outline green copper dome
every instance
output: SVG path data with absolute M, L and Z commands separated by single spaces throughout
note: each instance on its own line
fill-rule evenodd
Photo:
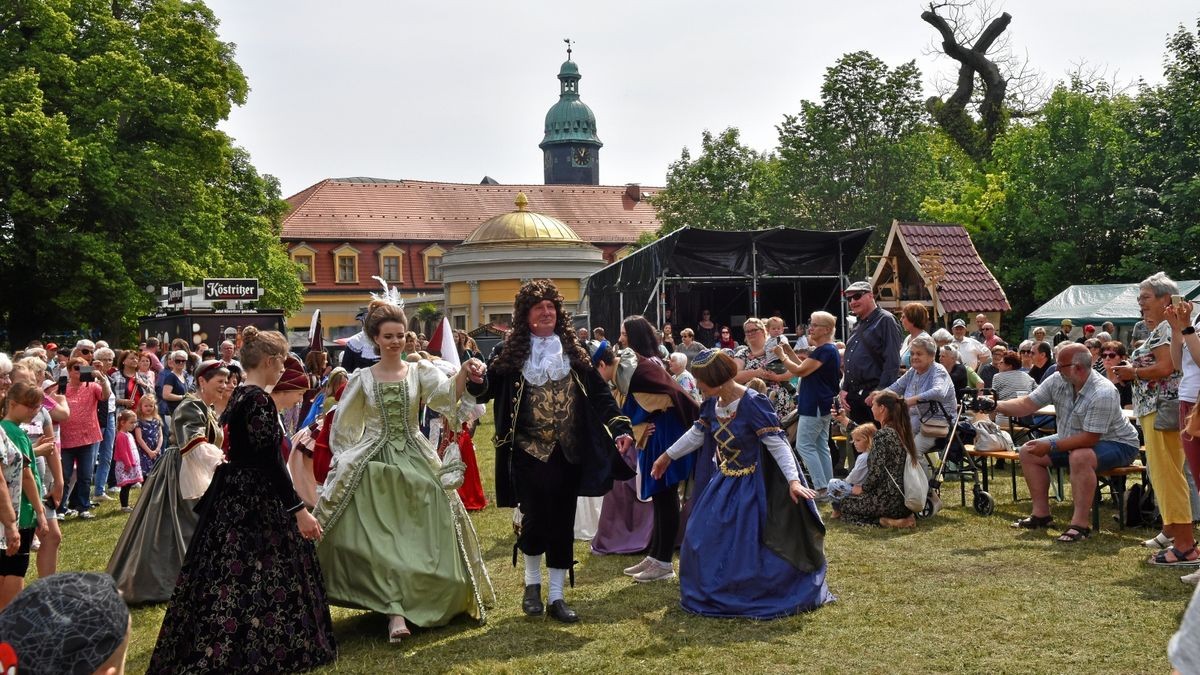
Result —
M 560 81 L 560 99 L 547 112 L 545 120 L 545 136 L 539 147 L 544 149 L 549 145 L 568 143 L 588 143 L 598 148 L 603 145 L 598 138 L 595 116 L 589 107 L 580 100 L 579 95 L 578 82 L 581 77 L 577 65 L 569 59 L 562 64 L 558 77 Z

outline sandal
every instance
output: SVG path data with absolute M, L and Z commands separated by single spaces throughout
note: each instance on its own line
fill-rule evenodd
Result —
M 1171 547 L 1159 552 L 1148 559 L 1149 564 L 1157 566 L 1171 567 L 1176 566 L 1189 566 L 1200 565 L 1200 553 L 1195 545 L 1186 551 L 1182 551 L 1172 545 Z M 1167 559 L 1169 555 L 1174 559 Z
M 1071 525 L 1055 540 L 1060 543 L 1077 543 L 1085 540 L 1091 535 L 1091 528 L 1075 525 Z
M 1052 515 L 1040 516 L 1031 516 L 1014 521 L 1011 525 L 1012 528 L 1021 529 L 1028 529 L 1032 530 L 1046 528 L 1054 521 Z

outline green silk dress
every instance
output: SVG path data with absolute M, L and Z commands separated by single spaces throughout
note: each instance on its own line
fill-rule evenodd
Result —
M 398 382 L 377 382 L 370 368 L 355 371 L 340 402 L 331 437 L 333 461 L 314 512 L 325 531 L 317 550 L 331 604 L 402 616 L 415 625 L 423 627 L 443 625 L 462 612 L 482 622 L 495 597 L 481 555 L 477 535 L 456 491 L 443 489 L 439 475 L 442 465 L 432 445 L 421 433 L 417 419 L 422 401 L 445 415 L 455 407 L 454 382 L 429 361 L 410 363 L 406 379 Z

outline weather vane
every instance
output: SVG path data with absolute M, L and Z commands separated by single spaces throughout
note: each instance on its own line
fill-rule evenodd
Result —
M 563 38 L 563 42 L 567 44 L 567 55 L 568 61 L 570 61 L 572 52 L 571 45 L 575 43 L 569 38 Z

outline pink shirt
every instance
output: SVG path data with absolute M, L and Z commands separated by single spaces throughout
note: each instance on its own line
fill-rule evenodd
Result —
M 70 417 L 61 424 L 61 448 L 74 448 L 99 442 L 102 438 L 97 412 L 97 405 L 104 399 L 102 387 L 97 382 L 82 383 L 76 389 L 69 385 L 66 396 L 70 411 Z

